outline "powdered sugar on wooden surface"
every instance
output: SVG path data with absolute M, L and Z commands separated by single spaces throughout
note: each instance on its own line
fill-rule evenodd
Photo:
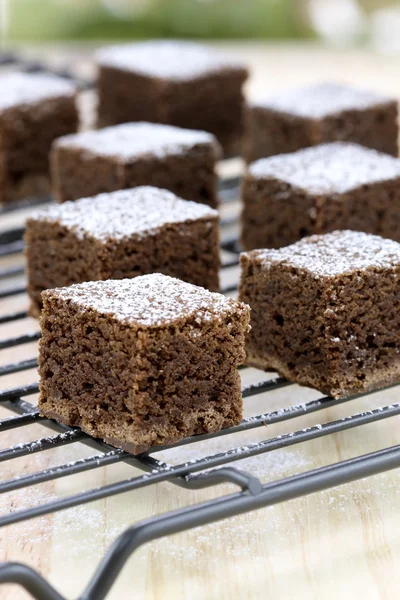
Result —
M 141 238 L 159 232 L 165 225 L 191 222 L 199 220 L 211 220 L 218 219 L 218 212 L 203 204 L 181 199 L 168 190 L 146 186 L 136 188 L 101 194 L 97 196 L 64 203 L 60 205 L 52 205 L 35 213 L 30 219 L 51 223 L 58 223 L 73 231 L 80 239 L 88 235 L 101 241 L 114 240 L 135 237 Z
M 82 310 L 94 310 L 100 313 L 109 315 L 119 320 L 136 324 L 140 326 L 160 326 L 176 322 L 185 316 L 195 317 L 193 326 L 202 326 L 219 316 L 234 313 L 248 313 L 249 309 L 246 305 L 224 296 L 165 275 L 155 273 L 130 279 L 88 282 L 48 291 L 43 293 L 50 296 L 54 295 L 77 306 Z
M 262 179 L 277 179 L 313 194 L 326 193 L 343 193 L 361 186 L 378 182 L 396 179 L 400 178 L 400 159 L 351 143 L 336 142 L 303 149 L 293 153 L 279 155 L 258 160 L 249 167 L 249 173 L 254 177 Z M 396 184 L 400 187 L 400 181 Z
M 217 160 L 220 155 L 220 148 L 215 138 L 212 134 L 202 131 L 186 129 L 172 126 L 145 122 L 127 123 L 92 131 L 87 131 L 62 137 L 57 140 L 56 146 L 74 148 L 100 156 L 107 156 L 130 160 L 141 157 L 156 157 L 161 159 L 171 155 L 183 154 L 200 145 L 210 146 Z
M 59 97 L 72 96 L 76 93 L 76 87 L 70 82 L 56 76 L 38 73 L 36 74 L 20 73 L 15 72 L 0 75 L 0 86 L 1 90 L 0 99 L 0 111 L 6 110 L 16 106 L 28 104 L 36 104 L 46 100 Z
M 228 70 L 241 70 L 245 68 L 243 64 L 223 54 L 203 45 L 184 41 L 166 41 L 161 40 L 119 45 L 104 48 L 97 52 L 96 59 L 99 64 L 161 79 L 184 80 L 194 79 L 201 76 Z
M 275 111 L 287 113 L 306 118 L 316 119 L 339 113 L 348 110 L 361 110 L 390 102 L 392 99 L 368 90 L 360 89 L 334 83 L 321 83 L 317 84 L 286 90 L 267 98 L 254 102 L 253 106 L 274 110 Z
M 398 271 L 400 267 L 400 243 L 371 234 L 346 230 L 333 232 L 323 235 L 316 235 L 305 238 L 292 245 L 278 249 L 257 250 L 245 254 L 249 257 L 253 257 L 267 268 L 277 264 L 298 269 L 306 269 L 317 277 L 328 277 L 352 272 L 357 277 L 359 271 L 371 268 L 385 270 L 392 269 Z M 396 271 L 391 275 L 396 278 Z

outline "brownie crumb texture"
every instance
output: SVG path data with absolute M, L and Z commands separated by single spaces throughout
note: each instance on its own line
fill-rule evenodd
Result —
M 243 132 L 244 106 L 243 85 L 248 76 L 248 70 L 243 64 L 222 53 L 202 45 L 183 41 L 161 41 L 163 40 L 123 45 L 105 48 L 97 53 L 96 58 L 99 68 L 98 82 L 99 102 L 99 124 L 103 126 L 132 121 L 147 121 L 165 123 L 191 129 L 199 129 L 211 132 L 216 136 L 227 154 L 233 154 L 239 151 Z
M 284 153 L 292 152 L 305 147 L 333 141 L 345 141 L 354 142 L 396 156 L 398 152 L 398 126 L 397 122 L 398 110 L 397 100 L 366 90 L 330 83 L 317 84 L 284 91 L 263 100 L 256 101 L 249 107 L 247 115 L 247 130 L 245 144 L 245 156 L 247 161 L 251 162 L 259 158 Z
M 349 229 L 376 234 L 400 241 L 400 159 L 351 143 L 335 142 L 297 151 L 292 153 L 261 159 L 250 165 L 244 179 L 243 187 L 242 240 L 245 249 L 279 247 L 293 243 L 306 235 L 325 233 L 339 229 Z
M 9 73 L 0 76 L 1 95 L 0 100 L 0 121 L 1 137 L 0 160 L 0 203 L 12 202 L 23 198 L 47 195 L 50 190 L 49 165 L 49 153 L 53 139 L 78 130 L 78 112 L 75 104 L 76 88 L 73 84 L 57 77 L 43 74 Z
M 247 339 L 247 359 L 249 363 L 267 370 L 272 369 L 290 380 L 316 389 L 335 398 L 339 398 L 380 388 L 400 381 L 400 243 L 362 232 L 338 231 L 329 234 L 312 236 L 280 250 L 255 250 L 241 255 L 241 277 L 239 298 L 250 305 L 252 329 Z
M 237 368 L 244 360 L 244 339 L 249 326 L 249 308 L 242 303 L 160 274 L 151 274 L 128 280 L 89 282 L 43 292 L 44 309 L 41 318 L 42 335 L 39 354 L 40 394 L 39 406 L 41 414 L 72 426 L 78 426 L 91 435 L 134 453 L 144 452 L 153 446 L 174 443 L 188 436 L 216 431 L 240 423 L 242 416 L 242 400 L 239 374 Z
M 215 172 L 215 165 L 222 152 L 214 136 L 206 132 L 152 123 L 140 122 L 124 124 L 62 137 L 54 145 L 51 157 L 54 193 L 58 201 L 72 200 L 90 195 L 143 185 L 150 185 L 171 190 L 185 199 L 207 204 L 214 207 L 218 204 L 217 191 L 217 176 Z
M 169 191 L 150 187 L 139 187 L 48 207 L 39 211 L 27 220 L 25 237 L 27 262 L 28 290 L 31 300 L 31 315 L 38 316 L 41 306 L 41 292 L 46 289 L 93 280 L 120 279 L 160 271 L 215 291 L 219 289 L 219 249 L 218 212 L 204 205 L 180 199 Z

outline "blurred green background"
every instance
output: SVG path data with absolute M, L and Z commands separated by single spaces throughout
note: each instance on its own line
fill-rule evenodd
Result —
M 14 41 L 141 39 L 149 37 L 211 39 L 290 39 L 322 37 L 333 43 L 359 43 L 377 36 L 400 38 L 400 5 L 398 1 L 382 0 L 0 0 L 0 29 L 3 39 Z
M 8 0 L 8 36 L 13 39 L 88 39 L 166 37 L 214 38 L 277 38 L 303 35 L 294 8 L 296 3 L 292 0 Z

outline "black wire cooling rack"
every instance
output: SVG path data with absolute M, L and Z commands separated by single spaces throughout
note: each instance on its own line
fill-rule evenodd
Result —
M 0 433 L 39 422 L 57 433 L 28 443 L 23 443 L 0 451 L 0 463 L 79 441 L 96 449 L 95 455 L 6 481 L 0 481 L 0 495 L 9 492 L 124 461 L 142 470 L 145 474 L 59 499 L 31 508 L 18 510 L 0 517 L 0 527 L 17 523 L 115 495 L 164 482 L 168 482 L 187 489 L 197 489 L 215 486 L 227 482 L 235 484 L 241 489 L 235 493 L 153 517 L 135 524 L 119 536 L 100 563 L 94 576 L 79 600 L 101 600 L 106 597 L 127 560 L 134 551 L 147 542 L 179 532 L 334 487 L 399 467 L 400 463 L 400 445 L 395 446 L 272 482 L 265 485 L 248 473 L 231 465 L 236 461 L 276 450 L 392 417 L 400 414 L 400 404 L 396 403 L 303 429 L 297 429 L 285 434 L 210 455 L 176 465 L 167 464 L 157 459 L 157 454 L 166 447 L 158 447 L 148 453 L 135 456 L 91 438 L 78 429 L 64 426 L 40 417 L 37 409 L 29 400 L 29 396 L 38 393 L 37 383 L 0 391 L 0 404 L 17 414 L 0 421 Z M 361 397 L 359 395 L 339 401 L 326 397 L 244 419 L 240 425 L 209 435 L 191 437 L 173 445 L 177 447 L 294 419 Z M 18 583 L 39 600 L 64 600 L 63 596 L 36 571 L 21 563 L 2 563 L 0 567 L 0 583 Z M 229 257 L 223 264 L 223 270 L 237 266 L 239 253 L 237 239 L 228 232 L 234 220 L 226 219 L 222 221 L 222 248 Z M 20 253 L 23 248 L 21 227 L 0 233 L 0 257 Z M 289 382 L 280 377 L 244 387 L 242 397 L 247 398 L 288 386 Z M 36 368 L 36 358 L 0 366 L 0 377 Z M 0 340 L 0 349 L 15 347 L 40 339 L 39 331 Z M 226 179 L 221 182 L 221 195 L 225 203 L 237 196 L 238 179 Z M 0 315 L 0 324 L 15 322 L 25 318 L 27 314 L 23 311 Z M 0 280 L 4 282 L 24 272 L 22 268 L 14 267 L 0 271 Z M 0 293 L 0 299 L 9 298 L 24 292 L 24 287 L 10 285 Z M 47 70 L 42 65 L 24 65 L 29 70 Z M 236 289 L 236 285 L 228 285 L 223 291 L 228 294 Z M 66 72 L 60 75 L 71 77 Z

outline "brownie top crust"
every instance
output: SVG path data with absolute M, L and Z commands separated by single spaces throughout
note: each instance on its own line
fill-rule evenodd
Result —
M 55 76 L 43 74 L 9 73 L 0 76 L 0 86 L 1 90 L 0 99 L 0 112 L 18 106 L 36 104 L 49 99 L 68 96 L 74 96 L 77 90 L 73 84 L 61 78 Z
M 321 235 L 315 235 L 304 238 L 295 244 L 278 249 L 256 250 L 243 254 L 249 258 L 261 263 L 267 269 L 274 264 L 302 270 L 306 270 L 317 278 L 321 277 L 325 278 L 334 276 L 354 273 L 368 269 L 389 269 L 400 266 L 400 243 L 367 233 L 344 230 Z
M 178 80 L 191 80 L 209 74 L 225 71 L 243 71 L 244 76 L 247 76 L 247 70 L 243 63 L 234 60 L 228 56 L 203 45 L 184 41 L 167 41 L 159 40 L 113 46 L 101 49 L 96 54 L 96 59 L 98 64 L 161 79 Z
M 249 165 L 249 172 L 252 177 L 263 179 L 278 179 L 312 193 L 343 193 L 366 184 L 390 180 L 400 177 L 400 159 L 391 156 L 353 143 L 334 142 L 300 150 L 293 153 L 278 155 L 261 159 Z
M 122 322 L 143 327 L 158 327 L 167 326 L 189 318 L 194 319 L 194 325 L 203 325 L 219 317 L 223 317 L 235 310 L 239 312 L 249 312 L 247 305 L 217 293 L 210 292 L 205 289 L 162 274 L 157 273 L 128 279 L 87 282 L 43 292 L 43 297 L 55 296 L 76 306 L 81 310 L 94 310 L 103 315 L 108 315 Z
M 70 147 L 79 149 L 95 155 L 115 157 L 124 160 L 130 160 L 145 156 L 161 158 L 172 155 L 184 153 L 200 145 L 206 145 L 211 147 L 217 160 L 221 153 L 220 147 L 215 137 L 211 134 L 202 131 L 192 130 L 166 125 L 143 122 L 136 122 L 107 127 L 99 130 L 82 132 L 61 137 L 54 143 L 58 147 Z
M 82 239 L 85 235 L 89 235 L 101 241 L 112 239 L 121 239 L 133 236 L 140 237 L 158 232 L 166 224 L 187 222 L 202 219 L 217 219 L 219 215 L 217 211 L 203 204 L 181 199 L 168 190 L 147 186 L 142 186 L 131 189 L 102 194 L 95 196 L 48 207 L 37 211 L 30 219 L 59 224 L 73 230 L 77 237 Z
M 267 108 L 279 112 L 287 113 L 307 118 L 322 118 L 326 116 L 339 113 L 348 110 L 359 110 L 395 101 L 394 99 L 370 91 L 332 83 L 321 83 L 284 91 L 270 97 L 252 103 L 253 107 Z

